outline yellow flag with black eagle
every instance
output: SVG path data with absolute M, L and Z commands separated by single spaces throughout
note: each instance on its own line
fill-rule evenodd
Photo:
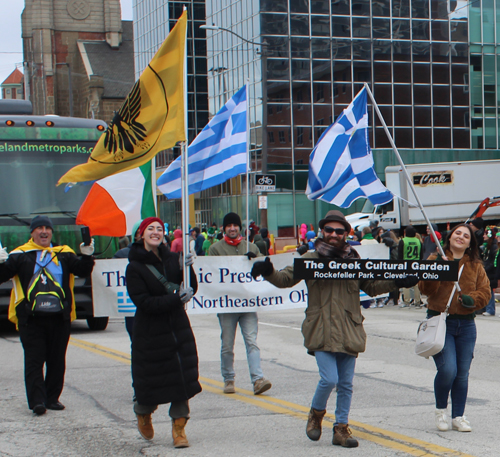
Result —
M 131 90 L 120 110 L 115 115 L 112 122 L 97 142 L 87 163 L 73 167 L 58 181 L 58 185 L 64 183 L 92 181 L 140 166 L 151 160 L 158 152 L 173 147 L 178 141 L 186 141 L 185 108 L 185 58 L 187 19 L 187 11 L 184 11 L 164 42 Z

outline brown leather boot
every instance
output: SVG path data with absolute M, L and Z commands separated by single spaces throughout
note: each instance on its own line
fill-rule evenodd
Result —
M 141 435 L 144 439 L 149 440 L 153 439 L 154 435 L 154 430 L 152 424 L 152 413 L 143 415 L 136 414 L 138 421 L 138 429 Z
M 186 436 L 185 431 L 185 426 L 187 422 L 188 418 L 180 418 L 172 420 L 172 434 L 174 442 L 174 448 L 182 448 L 189 447 L 189 443 Z
M 356 439 L 352 437 L 352 433 L 347 424 L 339 424 L 336 426 L 334 426 L 334 433 L 332 441 L 332 445 L 340 445 L 344 447 L 352 448 L 354 447 L 358 447 L 359 443 Z
M 322 432 L 322 421 L 324 416 L 326 412 L 326 409 L 322 411 L 318 411 L 312 408 L 310 410 L 306 427 L 306 433 L 309 439 L 316 441 L 320 439 Z

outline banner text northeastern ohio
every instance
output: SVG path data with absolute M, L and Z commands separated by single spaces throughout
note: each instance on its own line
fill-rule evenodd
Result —
M 307 280 L 322 279 L 354 280 L 359 279 L 388 280 L 402 279 L 409 275 L 418 275 L 420 280 L 450 281 L 456 281 L 458 277 L 458 262 L 432 261 L 393 260 L 377 259 L 326 259 L 296 258 L 294 262 L 294 278 Z

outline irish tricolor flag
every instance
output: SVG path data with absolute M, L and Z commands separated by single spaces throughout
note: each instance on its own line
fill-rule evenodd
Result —
M 89 226 L 92 236 L 97 235 L 121 237 L 127 235 L 131 235 L 133 225 L 139 220 L 156 215 L 154 191 L 152 184 L 152 163 L 148 162 L 142 166 L 104 178 L 95 182 L 89 192 L 77 215 L 76 224 Z

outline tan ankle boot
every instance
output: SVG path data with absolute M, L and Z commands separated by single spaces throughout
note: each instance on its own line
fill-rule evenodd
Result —
M 350 448 L 353 447 L 358 447 L 359 443 L 356 439 L 352 437 L 352 433 L 347 424 L 339 424 L 336 426 L 334 426 L 334 433 L 332 441 L 332 444 Z
M 308 418 L 306 429 L 306 433 L 310 440 L 316 441 L 320 439 L 322 432 L 322 421 L 326 412 L 326 409 L 322 411 L 314 410 L 316 409 L 311 408 Z
M 174 442 L 174 448 L 182 448 L 189 447 L 189 443 L 186 436 L 185 431 L 185 426 L 187 422 L 188 418 L 180 418 L 172 420 L 172 434 Z
M 150 414 L 142 415 L 136 414 L 138 422 L 138 429 L 141 435 L 144 439 L 149 440 L 153 439 L 154 435 L 154 430 L 152 424 L 152 417 L 151 412 Z

